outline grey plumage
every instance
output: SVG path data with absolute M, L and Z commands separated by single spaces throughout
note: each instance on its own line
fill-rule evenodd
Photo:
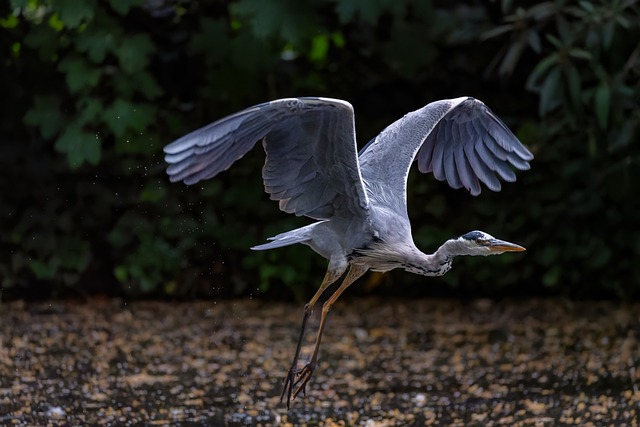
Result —
M 446 181 L 453 188 L 465 188 L 474 196 L 481 193 L 481 183 L 494 192 L 501 189 L 500 179 L 512 183 L 516 178 L 513 168 L 526 171 L 533 157 L 501 120 L 481 102 L 469 96 L 433 102 L 406 115 L 389 126 L 357 153 L 353 108 L 346 101 L 326 98 L 288 98 L 265 103 L 240 111 L 189 134 L 164 147 L 170 180 L 192 184 L 215 176 L 228 168 L 261 140 L 267 158 L 262 171 L 265 190 L 283 211 L 318 220 L 310 225 L 279 234 L 266 243 L 251 249 L 264 250 L 299 243 L 308 245 L 329 261 L 328 271 L 318 291 L 305 308 L 302 331 L 292 366 L 287 375 L 281 399 L 286 395 L 288 407 L 291 398 L 304 391 L 315 367 L 326 314 L 343 290 L 368 270 L 383 271 L 399 268 L 418 274 L 437 276 L 449 270 L 453 257 L 460 255 L 488 255 L 524 250 L 521 246 L 496 239 L 483 232 L 476 231 L 446 242 L 432 255 L 423 254 L 413 243 L 406 203 L 407 177 L 414 160 L 422 173 L 432 172 L 437 180 Z M 299 371 L 297 367 L 300 345 L 309 313 L 324 290 L 348 270 L 348 274 L 340 287 L 325 304 L 311 362 Z
M 262 141 L 267 156 L 263 171 L 265 190 L 273 200 L 278 200 L 283 211 L 318 219 L 329 219 L 337 213 L 341 215 L 359 215 L 367 203 L 358 169 L 353 111 L 350 105 L 344 101 L 315 98 L 291 98 L 264 103 L 227 117 L 186 135 L 165 147 L 166 160 L 170 165 L 167 170 L 172 182 L 183 181 L 189 185 L 210 178 L 227 169 L 253 147 L 257 141 Z

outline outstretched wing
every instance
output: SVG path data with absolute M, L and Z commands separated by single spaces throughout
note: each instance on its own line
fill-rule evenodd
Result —
M 338 214 L 361 216 L 367 207 L 368 201 L 363 186 L 357 159 L 353 110 L 350 104 L 344 101 L 324 98 L 288 98 L 257 105 L 222 119 L 182 137 L 164 148 L 165 160 L 170 164 L 167 171 L 172 182 L 183 181 L 189 185 L 215 176 L 228 168 L 251 149 L 257 141 L 262 141 L 266 154 L 266 161 L 262 171 L 265 189 L 273 200 L 279 200 L 280 210 L 317 219 L 326 219 Z
M 528 170 L 532 154 L 494 113 L 482 102 L 470 97 L 464 97 L 433 102 L 422 108 L 406 115 L 389 126 L 361 150 L 359 158 L 363 179 L 371 197 L 394 208 L 399 213 L 406 214 L 406 183 L 411 164 L 416 160 L 421 173 L 433 172 L 435 178 L 441 181 L 446 180 L 452 188 L 466 188 L 474 196 L 481 193 L 481 182 L 492 191 L 500 191 L 501 185 L 499 178 L 509 182 L 517 180 L 512 166 L 520 170 Z

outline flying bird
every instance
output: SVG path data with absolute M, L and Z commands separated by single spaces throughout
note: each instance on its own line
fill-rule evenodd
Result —
M 265 190 L 284 212 L 314 219 L 314 223 L 268 238 L 269 242 L 250 248 L 254 250 L 268 250 L 298 243 L 307 245 L 328 260 L 328 268 L 318 290 L 304 308 L 301 330 L 291 366 L 285 375 L 280 401 L 285 397 L 287 406 L 306 388 L 317 366 L 319 348 L 328 312 L 340 295 L 368 270 L 383 272 L 398 268 L 424 276 L 441 276 L 451 268 L 453 258 L 460 255 L 491 255 L 526 250 L 522 246 L 497 239 L 482 231 L 472 231 L 444 242 L 434 254 L 424 254 L 413 242 L 406 198 L 407 177 L 414 160 L 422 173 L 432 173 L 437 180 L 446 181 L 454 189 L 464 188 L 475 196 L 481 193 L 481 183 L 493 191 L 501 191 L 501 180 L 512 182 L 516 180 L 514 169 L 527 170 L 533 155 L 484 103 L 471 97 L 435 101 L 404 116 L 387 127 L 358 152 L 352 106 L 347 101 L 318 97 L 280 99 L 257 105 L 221 119 L 178 139 L 164 148 L 170 182 L 182 181 L 189 185 L 214 177 L 242 157 L 260 140 L 267 157 L 262 172 Z M 344 275 L 342 283 L 323 305 L 319 327 L 311 360 L 299 370 L 298 363 L 308 317 L 326 288 Z

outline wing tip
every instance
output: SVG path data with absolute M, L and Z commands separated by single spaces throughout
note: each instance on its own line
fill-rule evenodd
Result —
M 187 150 L 193 148 L 194 145 L 197 145 L 199 140 L 197 136 L 206 126 L 205 127 L 198 129 L 187 134 L 177 139 L 163 147 L 163 153 L 170 155 L 175 155 Z
M 520 154 L 522 159 L 527 162 L 534 160 L 534 156 L 532 152 L 526 148 L 527 147 L 523 145 L 524 149 L 525 149 L 524 153 L 518 153 Z
M 168 155 L 173 155 L 179 153 L 181 150 L 177 148 L 178 146 L 177 142 L 178 143 L 182 138 L 179 139 L 174 141 L 168 144 L 163 148 L 163 152 Z

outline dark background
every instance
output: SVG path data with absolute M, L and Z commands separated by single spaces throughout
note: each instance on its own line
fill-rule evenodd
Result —
M 354 105 L 360 146 L 405 113 L 434 100 L 468 95 L 481 99 L 501 117 L 536 156 L 530 169 L 496 195 L 486 190 L 476 198 L 414 171 L 409 178 L 409 207 L 417 245 L 430 253 L 446 239 L 477 228 L 528 247 L 527 253 L 487 258 L 463 258 L 444 278 L 428 279 L 403 272 L 369 275 L 351 292 L 405 295 L 506 296 L 557 295 L 574 298 L 637 299 L 640 295 L 640 225 L 638 196 L 640 60 L 640 7 L 636 1 L 524 1 L 314 0 L 165 1 L 161 0 L 60 1 L 12 0 L 0 6 L 0 147 L 0 277 L 3 299 L 81 296 L 103 294 L 133 297 L 206 298 L 238 295 L 271 298 L 307 298 L 324 274 L 325 261 L 304 246 L 264 252 L 247 250 L 267 237 L 311 221 L 282 213 L 263 191 L 259 171 L 265 155 L 258 148 L 214 180 L 191 187 L 167 182 L 161 147 L 185 133 L 245 107 L 279 97 L 325 96 L 349 100 Z

